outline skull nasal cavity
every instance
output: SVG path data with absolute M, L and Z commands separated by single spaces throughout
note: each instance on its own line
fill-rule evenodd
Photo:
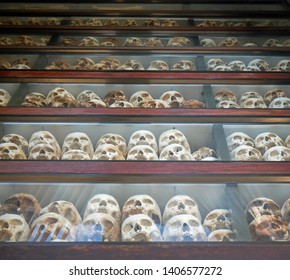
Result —
M 74 142 L 78 142 L 80 140 L 78 138 L 74 138 Z
M 146 139 L 144 138 L 146 137 L 142 136 L 141 135 L 140 140 L 144 141 Z
M 269 204 L 267 203 L 266 202 L 263 206 L 263 209 L 266 210 L 271 210 L 271 208 Z
M 139 206 L 140 207 L 142 205 L 140 201 L 138 200 L 135 202 L 135 206 Z
M 185 222 L 182 226 L 182 231 L 187 232 L 185 231 L 189 231 L 190 228 L 188 224 L 186 223 Z
M 106 201 L 101 201 L 100 204 L 100 206 L 107 206 L 107 205 Z
M 169 138 L 170 140 L 175 139 L 175 138 L 172 134 Z
M 181 201 L 178 206 L 178 209 L 185 209 L 185 206 Z
M 135 226 L 134 227 L 135 232 L 136 231 L 140 231 L 142 228 L 137 222 Z
M 41 149 L 39 153 L 41 154 L 45 154 L 45 150 L 42 149 L 42 151 Z

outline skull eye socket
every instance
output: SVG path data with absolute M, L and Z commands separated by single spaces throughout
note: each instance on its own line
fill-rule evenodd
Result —
M 281 154 L 280 153 L 278 150 L 273 150 L 272 152 L 271 150 L 270 156 L 272 157 L 276 157 Z
M 126 232 L 130 232 L 133 228 L 133 225 L 128 223 L 123 227 L 123 232 L 128 233 Z
M 152 226 L 152 222 L 148 219 L 141 219 L 140 222 L 141 225 L 147 227 L 151 227 Z
M 187 206 L 194 207 L 196 205 L 194 201 L 192 200 L 187 199 L 184 201 Z
M 178 205 L 178 202 L 174 200 L 174 201 L 169 202 L 168 204 L 168 208 L 172 208 Z
M 103 224 L 104 226 L 106 231 L 109 231 L 113 229 L 114 225 L 111 221 L 107 220 L 106 220 L 102 222 L 104 223 Z
M 14 219 L 10 221 L 10 225 L 17 226 L 19 226 L 23 224 L 21 220 Z M 9 223 L 8 226 L 7 228 L 9 228 Z
M 201 225 L 196 221 L 194 220 L 190 220 L 187 222 L 189 226 L 194 227 L 198 227 Z
M 128 203 L 127 201 L 125 205 L 128 207 L 132 206 L 133 204 L 134 206 L 134 200 L 129 200 Z
M 154 205 L 153 201 L 149 199 L 145 198 L 144 200 L 143 198 L 143 203 L 145 204 Z
M 101 199 L 100 198 L 96 198 L 96 199 L 91 200 L 90 204 L 91 202 L 91 204 L 95 204 L 99 203 Z
M 209 217 L 208 215 L 206 219 L 208 220 L 212 220 L 217 219 L 218 215 L 215 213 L 210 214 Z
M 107 149 L 108 153 L 112 153 L 110 154 L 116 153 L 116 150 L 112 148 L 109 148 Z
M 182 222 L 177 220 L 178 221 L 174 221 L 174 222 L 170 224 L 170 227 L 173 229 L 177 229 L 181 227 L 183 223 Z
M 113 205 L 116 206 L 117 206 L 117 204 L 114 200 L 110 200 L 109 198 L 108 203 Z

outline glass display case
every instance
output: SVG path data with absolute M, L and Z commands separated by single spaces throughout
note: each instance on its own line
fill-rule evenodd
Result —
M 226 1 L 155 1 L 146 4 L 130 1 L 121 4 L 110 1 L 100 7 L 90 1 L 82 4 L 66 1 L 52 5 L 45 1 L 37 4 L 31 3 L 1 6 L 0 56 L 0 237 L 1 259 L 224 259 L 289 259 L 290 171 L 290 62 L 289 7 L 286 1 L 244 1 L 231 5 Z M 238 14 L 236 7 L 243 9 Z

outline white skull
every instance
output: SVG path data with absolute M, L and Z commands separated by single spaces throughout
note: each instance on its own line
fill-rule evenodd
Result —
M 130 196 L 124 204 L 122 210 L 122 219 L 123 221 L 129 217 L 135 215 L 139 214 L 143 214 L 148 216 L 153 220 L 156 225 L 160 226 L 162 223 L 162 217 L 160 209 L 157 203 L 154 198 L 148 195 L 144 194 Z
M 86 133 L 80 132 L 74 132 L 67 135 L 63 142 L 62 149 L 62 154 L 63 154 L 69 150 L 73 149 L 77 149 L 81 150 L 85 152 L 92 158 L 94 151 L 92 143 L 89 137 Z
M 214 58 L 212 59 L 210 59 L 207 63 L 208 70 L 212 70 L 218 66 L 226 66 L 224 61 L 220 59 Z
M 177 195 L 173 197 L 167 202 L 167 203 L 164 209 L 163 216 L 163 224 L 166 224 L 169 219 L 176 215 L 187 214 L 193 215 L 194 216 L 200 220 L 201 220 L 201 216 L 200 213 L 197 203 L 190 197 L 186 195 Z
M 269 104 L 275 99 L 281 97 L 287 97 L 284 91 L 280 89 L 274 89 L 267 91 L 264 95 L 264 101 L 268 104 Z
M 89 36 L 90 37 L 86 37 L 82 39 L 81 40 L 79 44 L 79 46 L 99 46 L 99 42 L 97 38 Z
M 171 67 L 171 70 L 187 71 L 192 70 L 196 70 L 196 68 L 193 62 L 189 60 L 180 60 Z
M 168 105 L 168 107 L 172 107 L 172 108 L 176 107 L 180 107 L 181 105 L 185 100 L 182 94 L 177 91 L 173 90 L 169 90 L 171 91 L 164 92 L 160 97 L 161 100 L 165 101 Z
M 172 160 L 170 161 L 181 160 L 185 161 L 189 160 L 193 160 L 191 155 L 189 151 L 183 145 L 179 144 L 171 144 L 162 149 L 162 150 L 159 157 L 160 160 Z
M 37 131 L 32 134 L 28 142 L 28 151 L 29 153 L 32 148 L 33 147 L 38 144 L 48 144 L 52 146 L 59 157 L 61 153 L 61 149 L 55 137 L 48 131 Z
M 15 214 L 5 214 L 0 216 L 0 242 L 20 242 L 27 241 L 29 237 L 30 229 L 27 223 L 23 217 L 19 215 Z
M 284 97 L 277 97 L 279 98 L 275 98 L 269 105 L 269 108 L 290 108 L 290 98 Z
M 185 242 L 202 241 L 206 241 L 207 237 L 203 227 L 199 219 L 192 215 L 188 214 L 181 214 L 173 217 L 169 219 L 165 225 L 163 233 L 163 240 L 173 242 Z
M 240 108 L 240 107 L 236 102 L 227 100 L 222 100 L 224 101 L 221 101 L 216 104 L 216 108 L 227 108 L 225 109 L 232 108 Z
M 160 231 L 158 227 L 154 222 L 148 215 L 142 214 L 137 214 L 127 218 L 122 224 L 121 229 L 122 241 L 125 242 L 153 242 L 162 241 L 162 236 Z
M 256 43 L 252 42 L 248 42 L 244 44 L 243 43 L 243 47 L 258 47 L 258 45 Z
M 169 27 L 174 26 L 178 26 L 178 23 L 173 19 L 165 19 L 161 25 L 162 26 L 171 26 Z
M 78 58 L 75 62 L 73 66 L 75 70 L 90 70 L 95 64 L 95 63 L 92 59 L 88 58 Z
M 50 91 L 49 92 L 47 96 L 47 103 L 49 103 L 53 102 L 55 98 L 64 97 L 72 97 L 72 94 L 65 89 L 61 87 L 58 87 Z
M 275 146 L 273 147 L 268 149 L 263 155 L 264 160 L 267 161 L 290 161 L 290 149 L 284 146 Z
M 226 209 L 215 209 L 211 211 L 206 215 L 206 216 L 203 223 L 204 228 L 207 233 L 208 234 L 216 230 L 225 229 L 231 230 L 233 229 L 232 218 L 232 213 L 230 210 Z
M 206 47 L 215 47 L 217 45 L 215 41 L 213 39 L 207 38 L 205 38 L 200 41 L 201 46 Z
M 276 66 L 276 68 L 277 68 L 281 71 L 290 71 L 290 60 L 288 59 L 284 59 L 280 61 L 279 61 Z
M 239 105 L 241 105 L 241 108 L 253 108 L 251 109 L 256 108 L 263 109 L 267 108 L 267 106 L 264 101 L 259 98 L 249 98 L 247 99 Z
M 185 135 L 180 131 L 176 129 L 173 129 L 163 132 L 159 137 L 158 143 L 159 147 L 159 152 L 160 152 L 167 146 L 173 144 L 179 144 L 185 147 L 185 149 L 191 152 L 189 143 Z
M 42 215 L 35 219 L 31 227 L 30 236 L 29 241 L 35 241 L 40 242 L 51 241 L 55 239 L 59 239 L 63 240 L 67 238 L 68 235 L 73 227 L 73 226 L 70 221 L 69 221 L 64 217 L 61 215 L 53 212 L 49 212 Z
M 153 148 L 156 153 L 158 152 L 158 147 L 156 139 L 154 135 L 151 131 L 145 130 L 139 130 L 137 131 L 136 131 L 131 135 L 129 140 L 127 149 L 130 150 L 135 146 L 140 145 L 148 145 Z
M 192 153 L 192 159 L 195 160 L 200 161 L 204 159 L 205 158 L 212 157 L 216 157 L 216 153 L 215 150 L 207 147 L 202 147 L 200 148 L 196 151 Z
M 153 60 L 155 61 L 151 61 L 149 67 L 146 69 L 149 70 L 161 71 L 165 71 L 169 70 L 169 66 L 165 61 L 159 60 Z
M 224 47 L 233 47 L 240 46 L 240 43 L 238 39 L 234 37 L 229 37 L 225 39 L 219 43 L 219 46 Z
M 121 222 L 121 212 L 120 207 L 116 198 L 110 195 L 106 194 L 98 194 L 96 195 L 95 195 L 89 200 L 85 209 L 83 218 L 85 219 L 88 215 L 95 213 L 102 213 L 107 214 L 113 217 L 119 225 Z
M 109 106 L 109 107 L 114 108 L 132 108 L 134 107 L 130 102 L 126 101 L 116 101 L 110 105 Z
M 118 223 L 111 215 L 104 213 L 93 213 L 84 218 L 83 223 L 79 228 L 79 231 L 77 235 L 77 240 L 82 241 L 88 241 L 109 242 L 115 242 L 119 241 L 120 237 L 120 228 Z
M 97 18 L 91 18 L 87 20 L 86 23 L 87 26 L 103 26 L 103 24 L 101 20 Z
M 90 90 L 84 90 L 78 94 L 76 98 L 77 102 L 81 105 L 84 102 L 86 102 L 92 99 L 100 99 L 101 101 L 101 98 L 94 92 Z
M 18 134 L 12 133 L 10 134 L 4 135 L 0 141 L 0 145 L 2 143 L 12 143 L 16 144 L 26 155 L 28 148 L 28 141 L 22 136 Z
M 283 140 L 276 134 L 271 132 L 264 132 L 257 135 L 254 141 L 255 141 L 255 147 L 263 154 L 270 148 L 276 146 L 285 146 L 285 144 Z
M 92 159 L 95 160 L 125 160 L 125 158 L 123 154 L 119 149 L 118 147 L 112 144 L 105 144 L 97 147 L 95 152 L 93 155 Z
M 275 39 L 269 39 L 264 42 L 263 47 L 279 47 L 283 46 L 280 42 L 279 40 Z
M 21 106 L 28 107 L 46 107 L 47 105 L 46 98 L 43 94 L 35 92 L 31 92 L 26 95 L 23 102 L 22 102 Z
M 231 67 L 224 65 L 219 65 L 221 66 L 217 66 L 212 69 L 212 71 L 222 71 L 220 72 L 229 71 L 233 71 Z
M 81 223 L 82 221 L 82 219 L 77 209 L 74 205 L 74 204 L 68 201 L 63 200 L 59 200 L 50 203 L 46 206 L 41 209 L 40 214 L 41 215 L 51 212 L 59 214 L 66 218 L 69 221 L 74 225 L 77 225 Z
M 240 98 L 239 101 L 240 105 L 241 105 L 247 100 L 250 98 L 256 98 L 262 101 L 264 101 L 264 99 L 261 94 L 258 93 L 253 91 L 249 91 L 244 93 L 243 93 Z
M 178 37 L 173 37 L 168 40 L 167 45 L 169 47 L 182 47 L 188 45 L 192 44 L 191 43 L 190 39 L 185 37 L 181 37 L 177 36 Z
M 215 100 L 218 102 L 226 100 L 230 101 L 237 102 L 237 99 L 234 92 L 228 89 L 223 89 L 223 90 L 216 92 L 214 95 Z
M 161 39 L 156 37 L 150 37 L 152 38 L 148 38 L 144 40 L 144 46 L 149 47 L 162 47 L 163 45 Z
M 143 107 L 145 103 L 151 100 L 153 100 L 153 97 L 146 91 L 141 90 L 134 93 L 130 98 L 129 102 L 135 107 Z
M 246 67 L 245 63 L 239 60 L 237 60 L 229 62 L 227 66 L 231 68 L 233 72 L 234 71 L 244 71 L 244 70 Z
M 91 159 L 89 155 L 85 152 L 81 150 L 75 149 L 71 149 L 73 150 L 69 150 L 62 154 L 61 159 L 62 160 L 89 160 Z
M 158 160 L 158 156 L 156 152 L 151 146 L 147 145 L 139 145 L 132 147 L 128 152 L 127 156 L 127 160 Z
M 127 154 L 127 147 L 126 140 L 119 134 L 112 133 L 108 133 L 101 136 L 96 145 L 96 149 L 100 146 L 110 144 L 115 146 L 121 151 L 124 156 Z
M 144 103 L 143 106 L 145 108 L 168 108 L 168 104 L 164 101 L 160 99 L 153 99 L 151 100 L 150 100 Z
M 135 37 L 130 37 L 126 38 L 126 39 L 123 45 L 124 46 L 137 47 L 141 47 L 143 44 L 141 40 L 139 38 Z
M 253 72 L 260 72 L 261 70 L 256 66 L 247 66 L 244 70 L 244 71 Z
M 268 71 L 270 70 L 270 66 L 269 65 L 265 60 L 261 59 L 255 59 L 250 62 L 249 61 L 248 67 L 252 67 L 252 66 L 256 67 L 261 71 Z
M 141 62 L 137 60 L 133 59 L 130 59 L 121 66 L 117 68 L 119 69 L 116 70 L 145 70 L 145 69 Z
M 27 159 L 26 155 L 25 154 L 21 148 L 17 145 L 13 143 L 1 143 L 0 146 L 0 159 L 20 160 L 23 160 Z
M 263 160 L 262 155 L 260 152 L 260 151 L 253 147 L 246 145 L 241 145 L 234 149 L 230 154 L 232 160 L 239 161 L 261 161 Z
M 242 145 L 246 145 L 248 146 L 255 147 L 255 143 L 253 139 L 248 135 L 242 132 L 235 132 L 231 134 L 226 138 L 226 139 L 228 147 L 230 152 Z
M 286 224 L 282 221 L 272 216 L 258 216 L 249 226 L 249 230 L 253 241 L 289 241 L 289 230 Z
M 259 197 L 252 200 L 252 201 L 248 203 L 245 209 L 245 213 L 247 222 L 249 224 L 255 219 L 260 216 L 273 216 L 278 219 L 281 219 L 282 216 L 280 208 L 278 204 L 273 200 L 269 198 L 263 197 Z
M 212 232 L 208 235 L 208 241 L 212 241 L 217 242 L 215 241 L 224 242 L 228 242 L 237 241 L 237 235 L 236 231 L 234 231 L 226 229 L 219 229 L 221 230 L 216 230 Z
M 29 152 L 28 159 L 39 160 L 59 160 L 60 158 L 60 154 L 57 153 L 55 147 L 52 145 L 50 144 L 41 143 L 34 145 Z
M 290 198 L 288 198 L 284 203 L 281 209 L 282 218 L 283 220 L 288 226 L 289 228 L 290 218 Z
M 9 92 L 3 89 L 0 89 L 0 107 L 6 107 L 11 98 L 11 96 Z

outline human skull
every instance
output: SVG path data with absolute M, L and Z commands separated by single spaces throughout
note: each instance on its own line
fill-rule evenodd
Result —
M 221 66 L 217 66 L 212 69 L 212 71 L 218 71 L 222 72 L 227 71 L 233 71 L 232 68 L 226 65 L 219 65 Z
M 82 107 L 91 108 L 106 108 L 107 106 L 107 104 L 103 102 L 100 98 L 94 98 L 82 103 L 81 104 Z
M 123 154 L 119 149 L 118 147 L 112 144 L 105 144 L 103 145 L 97 146 L 97 147 L 94 154 L 93 155 L 92 159 L 95 160 L 125 160 L 125 158 Z
M 0 57 L 0 69 L 10 69 L 11 67 L 11 65 L 7 59 L 3 57 Z
M 215 101 L 219 102 L 222 101 L 226 100 L 230 101 L 237 102 L 237 99 L 234 92 L 228 89 L 223 89 L 223 90 L 215 92 L 214 95 Z
M 100 146 L 110 144 L 116 146 L 122 153 L 125 156 L 127 152 L 127 147 L 126 140 L 119 134 L 112 133 L 108 133 L 101 136 L 96 145 L 96 149 Z
M 163 216 L 163 224 L 166 224 L 169 219 L 176 215 L 187 214 L 193 215 L 194 216 L 200 220 L 201 220 L 201 217 L 199 209 L 197 203 L 190 197 L 186 195 L 176 195 L 171 198 L 167 203 L 164 209 Z
M 286 39 L 288 40 L 284 41 L 283 45 L 286 46 L 290 46 L 290 39 Z
M 165 101 L 168 105 L 168 107 L 174 108 L 176 107 L 180 107 L 180 106 L 185 100 L 182 94 L 177 91 L 173 90 L 169 90 L 171 91 L 164 92 L 160 97 L 161 100 Z
M 135 37 L 130 37 L 126 38 L 126 39 L 123 45 L 124 46 L 135 47 L 139 47 L 143 46 L 143 44 L 141 40 L 139 38 Z
M 0 37 L 0 44 L 1 46 L 5 46 L 14 45 L 14 40 L 8 37 Z
M 78 58 L 75 62 L 73 66 L 74 69 L 77 70 L 90 70 L 95 64 L 95 63 L 92 59 L 88 58 Z
M 94 37 L 88 36 L 90 37 L 86 37 L 82 39 L 81 40 L 79 44 L 79 46 L 98 46 L 100 45 L 98 39 Z
M 169 219 L 165 225 L 163 233 L 163 240 L 173 242 L 185 242 L 202 241 L 206 241 L 207 237 L 203 227 L 199 219 L 192 215 L 188 214 L 182 214 L 180 215 L 176 215 Z
M 264 132 L 257 135 L 254 141 L 255 141 L 255 147 L 263 154 L 269 149 L 272 147 L 277 146 L 285 146 L 285 144 L 283 140 L 275 133 L 269 132 Z
M 135 19 L 126 19 L 124 23 L 122 24 L 125 26 L 129 26 L 130 27 L 134 26 L 138 26 L 138 24 Z
M 155 61 L 151 61 L 149 67 L 146 69 L 149 70 L 161 71 L 165 71 L 169 70 L 169 66 L 165 61 L 159 60 L 153 60 Z
M 179 144 L 170 144 L 162 149 L 162 150 L 159 157 L 160 160 L 170 160 L 172 161 L 177 160 L 181 160 L 185 161 L 189 160 L 193 160 L 191 155 L 190 153 L 183 145 Z
M 130 196 L 124 204 L 122 210 L 122 219 L 123 221 L 129 217 L 135 215 L 140 214 L 144 214 L 148 216 L 153 220 L 156 225 L 160 226 L 162 223 L 162 217 L 160 209 L 157 203 L 154 198 L 148 195 L 144 194 Z
M 253 139 L 248 135 L 246 133 L 240 132 L 235 132 L 231 134 L 226 138 L 226 139 L 229 150 L 231 152 L 238 147 L 242 145 L 246 145 L 248 146 L 255 147 L 255 143 Z
M 91 141 L 89 137 L 86 133 L 82 132 L 74 132 L 67 135 L 63 142 L 62 149 L 62 154 L 63 154 L 69 150 L 73 149 L 77 149 L 81 150 L 85 152 L 92 158 L 92 157 L 94 153 L 94 149 Z
M 121 222 L 121 212 L 119 204 L 115 197 L 112 196 L 107 194 L 96 194 L 88 201 L 83 217 L 84 219 L 91 214 L 96 213 L 102 213 L 107 214 L 113 217 L 119 225 Z
M 59 160 L 60 158 L 60 154 L 57 153 L 55 147 L 51 144 L 40 143 L 35 145 L 29 151 L 28 159 L 37 160 Z
M 8 104 L 11 98 L 11 96 L 9 92 L 3 89 L 0 89 L 0 107 L 6 107 Z
M 161 25 L 159 20 L 155 18 L 150 18 L 144 21 L 144 26 L 150 26 L 157 27 Z
M 244 93 L 243 93 L 240 98 L 239 101 L 240 106 L 247 100 L 251 98 L 255 98 L 264 102 L 264 99 L 261 94 L 258 93 L 253 91 L 249 91 Z
M 153 98 L 149 92 L 141 90 L 136 92 L 130 97 L 129 103 L 130 102 L 134 107 L 143 107 L 145 103 L 151 100 L 153 100 Z
M 127 150 L 131 150 L 134 146 L 141 145 L 148 145 L 153 148 L 156 153 L 158 152 L 158 147 L 156 139 L 154 135 L 151 131 L 145 130 L 137 130 L 139 131 L 135 131 L 130 137 L 128 144 Z
M 0 159 L 13 160 L 23 160 L 27 159 L 26 155 L 25 154 L 21 148 L 17 145 L 13 143 L 1 143 L 0 146 Z
M 276 66 L 276 68 L 280 70 L 281 71 L 290 71 L 290 60 L 288 59 L 284 59 L 280 61 L 279 61 Z
M 213 39 L 209 38 L 205 38 L 200 41 L 200 45 L 204 47 L 215 47 L 217 45 L 215 41 Z
M 62 154 L 61 159 L 62 160 L 89 160 L 91 159 L 89 155 L 85 152 L 81 150 L 75 149 L 71 149 Z
M 191 40 L 190 39 L 185 37 L 181 37 L 177 36 L 178 37 L 173 37 L 168 40 L 167 45 L 169 47 L 183 47 L 187 45 L 190 45 L 191 44 Z
M 129 59 L 129 60 L 125 62 L 122 66 L 117 69 L 118 70 L 145 70 L 144 66 L 142 64 L 139 60 L 133 59 Z
M 48 70 L 68 70 L 72 69 L 72 66 L 67 62 L 63 60 L 56 60 L 51 62 L 43 69 Z
M 212 157 L 216 157 L 216 153 L 215 150 L 207 147 L 202 147 L 200 148 L 196 151 L 192 153 L 192 159 L 195 160 L 200 161 L 204 159 L 205 158 Z
M 113 18 L 111 19 L 107 19 L 104 23 L 105 26 L 120 26 L 120 24 L 118 20 Z
M 103 59 L 99 62 L 105 64 L 107 66 L 112 70 L 116 70 L 120 65 L 121 67 L 121 63 L 118 59 L 111 57 L 107 57 Z
M 188 99 L 190 100 L 185 100 L 185 101 L 181 103 L 180 108 L 206 108 L 206 104 L 205 103 L 195 99 Z
M 108 104 L 109 106 L 116 102 L 117 101 L 128 101 L 126 94 L 121 90 L 112 90 L 106 94 L 104 98 L 104 102 Z
M 281 209 L 282 218 L 283 220 L 288 226 L 289 228 L 290 220 L 290 198 L 286 200 L 283 205 Z
M 72 19 L 70 22 L 70 25 L 75 26 L 84 26 L 85 24 L 84 19 L 78 18 L 74 18 L 76 19 Z
M 28 152 L 30 152 L 33 147 L 38 144 L 46 144 L 53 147 L 54 152 L 56 153 L 57 157 L 60 157 L 61 153 L 61 149 L 56 139 L 53 135 L 53 134 L 48 131 L 39 131 L 34 133 L 33 133 L 28 143 Z
M 231 159 L 237 161 L 262 161 L 263 159 L 262 155 L 259 150 L 256 149 L 256 148 L 246 145 L 241 145 L 236 148 L 231 152 L 230 153 Z
M 0 145 L 2 143 L 13 143 L 17 145 L 26 155 L 28 148 L 28 141 L 21 135 L 13 133 L 10 134 L 4 135 L 0 141 Z
M 270 66 L 269 65 L 265 60 L 261 59 L 255 59 L 250 62 L 249 61 L 248 67 L 252 67 L 252 66 L 256 67 L 261 71 L 268 71 L 270 70 Z
M 119 241 L 120 237 L 120 228 L 118 223 L 111 215 L 104 213 L 92 213 L 84 218 L 83 223 L 79 228 L 80 232 L 77 239 L 80 241 L 89 241 L 110 242 L 115 242 Z
M 243 47 L 250 47 L 255 48 L 253 47 L 258 47 L 258 45 L 256 43 L 252 42 L 248 42 L 244 44 L 243 43 Z
M 123 221 L 121 228 L 121 234 L 122 238 L 121 238 L 123 242 L 153 242 L 162 241 L 162 236 L 160 231 L 158 227 L 154 222 L 148 215 L 144 214 L 135 214 L 137 215 L 130 216 Z
M 208 235 L 208 241 L 212 241 L 217 242 L 215 241 L 222 242 L 228 242 L 237 241 L 237 235 L 236 231 L 234 231 L 226 229 L 220 229 L 212 232 Z
M 76 99 L 79 104 L 83 103 L 84 102 L 88 101 L 92 99 L 101 99 L 96 93 L 90 90 L 85 90 L 81 91 L 77 96 Z
M 43 242 L 47 241 L 51 241 L 55 239 L 59 239 L 63 240 L 67 237 L 73 226 L 70 221 L 69 222 L 66 218 L 59 214 L 53 212 L 49 212 L 42 215 L 35 219 L 31 226 L 30 236 L 29 241 Z
M 255 98 L 255 97 L 253 98 L 249 98 L 245 100 L 245 101 L 240 104 L 241 108 L 248 108 L 255 109 L 253 108 L 263 109 L 267 108 L 267 106 L 264 101 L 259 98 Z
M 224 61 L 220 59 L 214 58 L 212 59 L 210 59 L 207 63 L 208 70 L 212 70 L 214 69 L 218 66 L 226 66 Z
M 151 100 L 150 100 L 144 103 L 143 106 L 145 108 L 168 108 L 168 104 L 164 101 L 160 99 L 153 99 Z
M 158 160 L 158 156 L 156 152 L 151 146 L 147 145 L 135 145 L 137 146 L 133 146 L 128 152 L 127 156 L 127 160 Z
M 214 231 L 222 229 L 232 230 L 233 228 L 232 217 L 232 213 L 230 210 L 226 209 L 214 209 L 207 214 L 204 220 L 203 224 L 205 231 L 209 234 Z
M 165 27 L 171 26 L 169 27 L 178 26 L 178 23 L 173 19 L 164 19 L 163 24 L 162 22 L 161 26 L 167 26 Z
M 73 37 L 63 37 L 61 43 L 63 44 L 61 45 L 70 46 L 77 46 L 79 43 L 78 39 L 77 39 Z
M 146 38 L 144 41 L 144 47 L 162 47 L 163 45 L 161 39 L 156 37 L 152 37 L 150 38 Z
M 33 195 L 25 193 L 16 193 L 8 198 L 1 206 L 0 204 L 0 215 L 9 214 L 16 214 L 22 216 L 28 224 L 31 224 L 34 219 L 38 217 L 41 209 L 40 203 L 39 202 Z
M 35 92 L 31 92 L 26 95 L 22 104 L 21 105 L 21 106 L 28 107 L 46 107 L 48 105 L 46 101 L 46 97 L 43 94 Z
M 287 97 L 285 93 L 282 89 L 274 89 L 267 91 L 264 95 L 264 101 L 268 104 L 269 104 L 275 99 L 281 97 Z
M 216 104 L 216 108 L 227 108 L 225 109 L 232 108 L 240 108 L 240 107 L 236 102 L 227 100 L 222 100 L 224 101 L 221 101 Z
M 79 212 L 72 202 L 67 201 L 63 200 L 59 200 L 50 203 L 46 206 L 42 208 L 40 212 L 40 216 L 47 213 L 51 212 L 59 214 L 66 218 L 69 221 L 74 225 L 79 225 L 82 221 L 82 219 L 79 213 Z
M 269 105 L 269 108 L 290 108 L 290 98 L 284 97 L 277 97 L 279 98 L 275 98 Z
M 97 18 L 91 18 L 87 20 L 86 23 L 87 26 L 103 26 L 103 24 L 101 20 Z
M 33 40 L 31 36 L 23 35 L 16 37 L 14 41 L 15 45 L 22 46 L 32 46 L 33 44 Z
M 239 60 L 235 60 L 230 62 L 229 62 L 227 66 L 231 68 L 233 72 L 234 71 L 244 71 L 244 70 L 246 67 L 245 63 Z
M 260 72 L 261 70 L 256 66 L 247 66 L 244 70 L 244 71 L 251 72 Z
M 239 40 L 235 37 L 229 37 L 221 41 L 218 45 L 221 47 L 235 47 L 240 46 L 240 44 Z
M 282 221 L 278 219 L 273 216 L 259 216 L 252 221 L 249 226 L 249 230 L 253 241 L 289 241 L 289 230 L 286 224 Z
M 265 47 L 279 47 L 283 46 L 280 42 L 279 40 L 275 39 L 269 39 L 267 40 L 266 40 L 262 46 Z
M 134 108 L 134 107 L 130 102 L 126 101 L 116 101 L 113 103 L 108 107 L 115 108 Z
M 56 99 L 54 98 L 65 97 L 74 98 L 72 94 L 65 89 L 61 87 L 57 87 L 55 88 L 50 91 L 49 92 L 46 99 L 47 103 L 50 103 L 54 101 Z
M 196 68 L 193 62 L 189 60 L 180 60 L 171 67 L 171 70 L 180 71 L 185 71 L 196 70 Z
M 27 241 L 29 237 L 30 228 L 25 220 L 22 216 L 15 214 L 5 214 L 0 216 L 0 242 L 20 242 Z
M 207 20 L 202 21 L 202 22 L 197 24 L 198 27 L 215 27 L 217 26 L 217 22 L 216 21 L 207 19 Z
M 248 203 L 245 209 L 245 213 L 247 222 L 249 224 L 255 219 L 260 216 L 272 216 L 276 218 L 277 219 L 281 220 L 282 216 L 280 208 L 278 204 L 273 200 L 269 198 L 263 197 L 259 197 L 254 199 Z
M 160 135 L 158 140 L 159 152 L 160 152 L 167 146 L 173 144 L 179 144 L 185 147 L 185 149 L 191 152 L 190 146 L 188 141 L 186 137 L 180 130 L 175 129 L 171 129 L 164 132 Z
M 273 147 L 268 149 L 263 155 L 264 160 L 267 161 L 290 161 L 290 148 L 288 148 L 284 146 L 275 146 Z

